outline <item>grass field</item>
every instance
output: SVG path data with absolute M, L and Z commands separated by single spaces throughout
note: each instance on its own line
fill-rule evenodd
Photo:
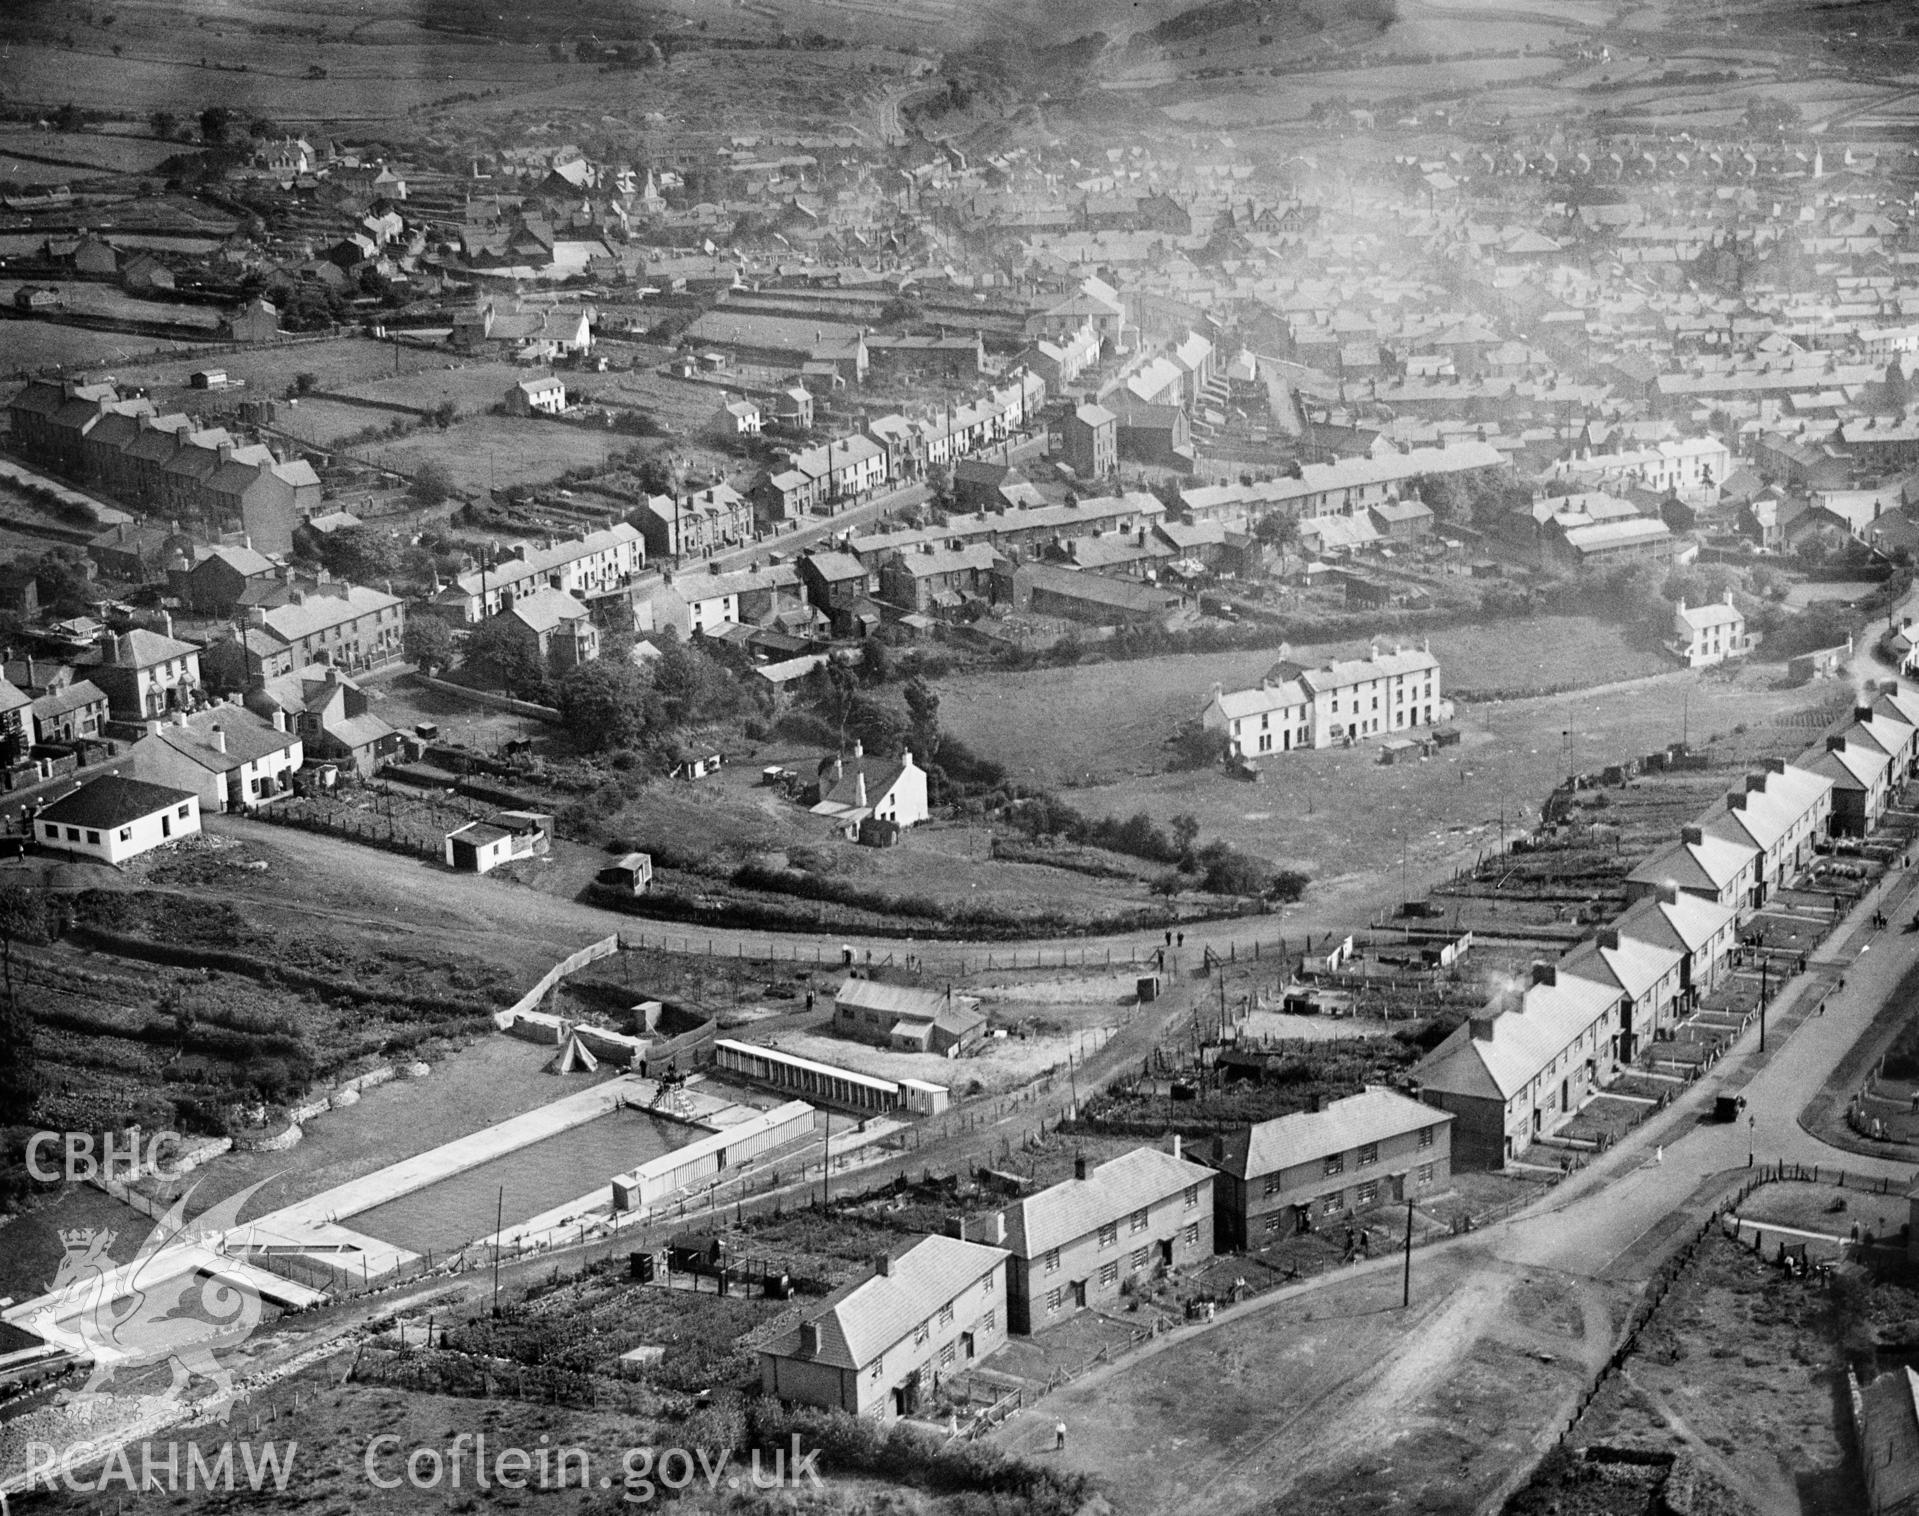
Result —
M 57 286 L 65 296 L 68 308 L 76 313 L 126 320 L 163 322 L 204 329 L 212 338 L 221 320 L 221 312 L 212 306 L 176 304 L 139 299 L 105 283 L 76 282 Z M 0 299 L 11 305 L 15 293 L 21 286 L 20 281 L 0 280 Z M 129 341 L 144 343 L 152 339 L 130 336 Z
M 15 151 L 81 166 L 80 174 L 89 169 L 98 174 L 133 174 L 146 172 L 184 148 L 182 144 L 161 142 L 155 139 L 101 134 L 95 132 L 71 133 L 10 130 L 0 131 L 0 159 Z
M 1809 692 L 1773 689 L 1774 669 L 1754 668 L 1733 683 L 1678 671 L 1579 693 L 1461 705 L 1462 743 L 1427 761 L 1381 766 L 1376 747 L 1299 752 L 1267 760 L 1264 782 L 1253 786 L 1215 771 L 1166 771 L 1162 744 L 1176 722 L 1196 714 L 1216 668 L 1236 666 L 1256 678 L 1265 655 L 1236 655 L 1231 659 L 1179 659 L 942 681 L 942 716 L 949 731 L 1009 765 L 1018 779 L 1067 786 L 1066 799 L 1087 814 L 1127 816 L 1142 810 L 1163 824 L 1183 813 L 1197 818 L 1203 838 L 1219 837 L 1315 877 L 1310 903 L 1322 915 L 1337 905 L 1361 910 L 1402 890 L 1391 864 L 1403 855 L 1407 892 L 1498 846 L 1502 817 L 1508 831 L 1537 822 L 1541 801 L 1568 771 L 1567 730 L 1574 767 L 1586 772 L 1682 738 L 1712 752 L 1730 780 L 1761 753 L 1790 756 L 1803 750 L 1816 734 L 1768 724 L 1770 713 L 1815 703 Z M 1531 634 L 1505 633 L 1508 658 L 1518 667 L 1546 647 L 1547 625 L 1535 623 Z M 1558 659 L 1577 660 L 1577 639 L 1561 644 Z M 1607 672 L 1602 648 L 1593 674 Z M 995 699 L 989 679 L 1005 685 Z
M 426 428 L 405 438 L 359 450 L 375 461 L 409 475 L 430 459 L 444 467 L 457 490 L 476 492 L 518 484 L 538 485 L 551 482 L 570 468 L 602 469 L 612 454 L 631 445 L 632 439 L 619 433 L 522 418 L 485 416 L 457 423 L 449 429 Z M 371 421 L 378 413 L 366 412 Z
M 996 670 L 940 680 L 943 722 L 953 733 L 1024 777 L 1056 784 L 1095 781 L 1103 776 L 1157 772 L 1165 764 L 1164 744 L 1182 722 L 1198 717 L 1216 681 L 1229 690 L 1253 685 L 1279 658 L 1275 649 L 1215 655 L 1190 655 L 1007 674 Z M 1672 670 L 1670 661 L 1627 640 L 1616 625 L 1585 616 L 1563 616 L 1451 628 L 1432 634 L 1430 645 L 1443 664 L 1446 693 L 1540 690 L 1610 682 Z M 1365 642 L 1294 645 L 1291 657 L 1311 667 L 1334 657 L 1365 656 Z
M 37 320 L 10 320 L 0 327 L 0 371 L 24 376 L 57 365 L 72 370 L 96 370 L 108 368 L 117 375 L 132 371 L 132 364 L 151 362 L 156 354 L 175 354 L 192 345 L 184 342 L 121 333 L 93 331 Z

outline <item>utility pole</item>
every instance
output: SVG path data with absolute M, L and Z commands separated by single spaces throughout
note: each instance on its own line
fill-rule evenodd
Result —
M 504 1189 L 503 1184 L 499 1189 L 496 1201 L 496 1230 L 494 1236 L 494 1253 L 492 1314 L 497 1319 L 500 1313 L 499 1302 L 499 1286 L 500 1256 L 502 1244 L 501 1233 L 503 1229 L 503 1199 Z
M 822 1210 L 830 1203 L 830 1147 L 831 1129 L 829 1112 L 825 1129 L 822 1186 Z
M 1402 1282 L 1402 1309 L 1410 1307 L 1410 1267 L 1413 1230 L 1413 1202 L 1409 1198 L 1406 1202 L 1407 1209 Z
M 1762 971 L 1759 1001 L 1760 1029 L 1759 1050 L 1762 1055 L 1766 1050 L 1767 1042 L 1766 1011 L 1769 983 L 1769 960 L 1762 959 Z

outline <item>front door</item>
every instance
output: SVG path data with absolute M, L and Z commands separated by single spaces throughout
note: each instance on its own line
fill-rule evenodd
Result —
M 1169 1237 L 1159 1242 L 1160 1260 L 1163 1266 L 1170 1268 L 1174 1261 L 1174 1240 Z
M 1086 1306 L 1087 1284 L 1085 1280 L 1073 1281 L 1071 1287 L 1073 1302 L 1076 1309 L 1082 1309 Z
M 971 1361 L 975 1356 L 975 1335 L 969 1332 L 961 1334 L 960 1347 L 964 1358 Z

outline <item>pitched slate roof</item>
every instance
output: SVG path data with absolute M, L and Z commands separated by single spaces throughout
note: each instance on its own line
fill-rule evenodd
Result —
M 1241 1179 L 1274 1173 L 1446 1122 L 1450 1115 L 1384 1087 L 1370 1085 L 1363 1092 L 1333 1101 L 1319 1111 L 1301 1112 L 1238 1128 L 1225 1136 L 1219 1168 Z
M 1028 1260 L 1083 1236 L 1194 1185 L 1211 1183 L 1213 1170 L 1157 1149 L 1140 1147 L 1089 1170 L 1086 1179 L 1068 1179 L 1035 1195 L 1018 1200 L 1006 1210 L 1006 1246 L 1016 1255 Z
M 1654 853 L 1628 875 L 1629 882 L 1659 884 L 1671 881 L 1683 889 L 1704 887 L 1718 893 L 1751 868 L 1759 852 L 1743 835 L 1737 839 L 1705 831 L 1698 843 L 1680 842 Z
M 39 811 L 38 820 L 103 830 L 124 825 L 195 800 L 191 792 L 116 776 L 103 776 Z
M 1529 984 L 1510 1006 L 1496 1005 L 1459 1027 L 1423 1060 L 1417 1070 L 1423 1090 L 1508 1100 L 1521 1091 L 1596 1022 L 1610 1013 L 1622 997 L 1619 988 L 1559 971 L 1553 984 Z
M 888 1271 L 839 1287 L 805 1319 L 818 1328 L 818 1349 L 808 1360 L 849 1369 L 863 1369 L 939 1311 L 1003 1265 L 1008 1256 L 1006 1249 L 930 1234 L 890 1261 Z M 763 1345 L 761 1352 L 778 1357 L 800 1357 L 801 1334 L 798 1326 Z

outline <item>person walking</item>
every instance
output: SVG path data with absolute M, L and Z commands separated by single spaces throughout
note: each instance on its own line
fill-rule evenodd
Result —
M 1067 1438 L 1067 1428 L 1064 1420 L 1056 1421 L 1054 1430 L 1055 1436 L 1055 1451 L 1065 1451 Z
M 1655 1151 L 1655 1162 L 1656 1166 L 1663 1166 L 1663 1145 L 1658 1145 Z

